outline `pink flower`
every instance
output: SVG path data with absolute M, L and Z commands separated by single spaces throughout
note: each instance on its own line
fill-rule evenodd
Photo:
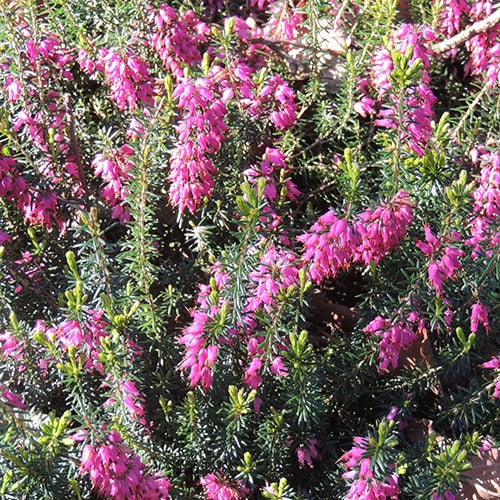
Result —
M 251 4 L 256 4 L 261 11 L 267 6 L 270 13 L 270 17 L 264 27 L 264 34 L 272 39 L 285 40 L 295 40 L 301 28 L 301 24 L 304 20 L 306 15 L 298 9 L 291 6 L 287 1 L 265 0 L 251 0 Z
M 208 500 L 238 500 L 244 498 L 247 489 L 241 486 L 238 481 L 234 486 L 230 483 L 229 479 L 219 473 L 209 473 L 200 480 L 200 483 L 203 487 L 205 495 Z
M 131 498 L 138 498 L 150 500 L 168 499 L 171 485 L 167 478 L 157 474 L 151 475 L 146 472 L 146 467 L 141 461 L 138 456 L 133 454 L 131 449 L 123 443 L 121 437 L 117 431 L 111 431 L 108 436 L 108 442 L 95 448 L 89 444 L 84 447 L 81 460 L 80 474 L 89 474 L 91 482 L 100 495 L 113 499 L 124 500 Z
M 335 276 L 339 270 L 349 268 L 352 262 L 376 263 L 401 243 L 412 220 L 411 200 L 406 192 L 400 191 L 387 203 L 373 210 L 367 210 L 358 215 L 355 223 L 351 225 L 344 219 L 340 218 L 331 210 L 320 217 L 307 233 L 300 235 L 297 239 L 304 244 L 306 251 L 302 259 L 309 263 L 309 273 L 311 278 L 319 283 L 325 276 Z
M 371 82 L 362 79 L 359 83 L 362 99 L 354 105 L 354 110 L 363 116 L 374 113 L 375 109 L 379 110 L 375 125 L 386 128 L 398 128 L 400 137 L 409 148 L 419 156 L 424 155 L 426 146 L 433 135 L 431 122 L 434 118 L 434 106 L 436 98 L 428 86 L 430 79 L 428 72 L 432 51 L 430 43 L 435 41 L 435 37 L 430 28 L 426 26 L 419 27 L 409 24 L 403 24 L 390 40 L 390 47 L 380 49 L 372 59 Z M 403 95 L 395 93 L 391 79 L 391 75 L 395 67 L 390 48 L 404 54 L 411 45 L 412 55 L 408 64 L 420 61 L 424 68 L 420 79 L 408 84 Z M 376 100 L 369 95 L 368 87 L 371 85 L 375 94 Z M 404 113 L 398 112 L 398 108 L 404 108 Z
M 300 468 L 304 468 L 306 464 L 311 468 L 313 467 L 312 460 L 318 456 L 318 453 L 316 447 L 317 443 L 317 439 L 309 439 L 305 445 L 300 446 L 296 449 L 297 457 L 299 462 Z
M 477 332 L 479 323 L 481 323 L 487 331 L 489 329 L 488 314 L 488 307 L 484 306 L 481 302 L 476 302 L 478 303 L 473 304 L 471 309 L 471 313 L 470 326 L 471 332 L 475 333 Z
M 354 228 L 356 232 L 360 235 L 360 242 L 356 250 L 354 260 L 368 264 L 373 261 L 376 264 L 386 255 L 400 244 L 407 232 L 407 227 L 411 224 L 413 212 L 412 213 L 411 201 L 407 192 L 403 191 L 399 191 L 387 204 L 376 208 L 375 210 L 368 210 L 358 215 L 360 221 L 355 223 Z
M 118 107 L 122 110 L 128 109 L 132 111 L 136 109 L 138 100 L 147 105 L 152 104 L 153 100 L 154 92 L 151 86 L 151 79 L 148 69 L 148 65 L 141 59 L 137 56 L 133 55 L 130 51 L 124 51 L 119 54 L 119 49 L 109 49 L 102 48 L 99 52 L 99 61 L 98 66 L 103 72 L 107 81 L 111 87 L 111 98 L 117 103 Z
M 100 176 L 105 183 L 102 192 L 103 198 L 107 201 L 110 206 L 115 208 L 120 207 L 121 209 L 113 213 L 114 217 L 119 219 L 122 224 L 130 219 L 130 214 L 128 210 L 124 205 L 129 192 L 126 186 L 127 183 L 132 177 L 129 172 L 134 167 L 128 158 L 134 154 L 134 150 L 125 143 L 120 149 L 113 149 L 107 154 L 97 154 L 91 164 L 94 168 L 95 175 Z
M 138 136 L 142 136 L 146 133 L 143 126 L 136 118 L 132 118 L 129 125 L 126 135 L 127 138 L 132 140 L 136 140 L 140 137 Z
M 263 114 L 269 115 L 273 123 L 278 129 L 283 130 L 292 126 L 296 120 L 296 116 L 295 112 L 297 108 L 294 92 L 282 78 L 278 75 L 273 75 L 262 87 L 254 99 L 248 101 L 247 106 L 250 114 L 260 116 Z
M 23 403 L 23 402 L 19 396 L 11 391 L 7 389 L 4 389 L 1 393 L 1 395 L 7 403 L 14 407 L 22 410 L 26 410 L 27 409 L 27 405 Z
M 220 148 L 225 137 L 226 127 L 224 120 L 227 110 L 225 103 L 217 95 L 216 85 L 209 79 L 199 78 L 195 80 L 186 77 L 174 87 L 173 97 L 177 99 L 179 108 L 185 113 L 176 128 L 178 133 L 178 143 L 171 153 L 169 179 L 171 183 L 169 190 L 169 195 L 172 205 L 177 206 L 182 213 L 186 208 L 193 214 L 205 197 L 209 196 L 215 183 L 213 177 L 216 173 L 213 163 L 209 155 L 216 153 Z
M 288 368 L 283 364 L 283 359 L 281 356 L 277 356 L 271 363 L 270 370 L 273 374 L 280 376 L 287 376 L 288 372 Z
M 244 310 L 246 312 L 255 312 L 260 306 L 270 314 L 277 306 L 277 299 L 278 295 L 289 287 L 298 284 L 298 278 L 299 270 L 295 254 L 285 249 L 277 251 L 274 244 L 271 244 L 266 251 L 260 258 L 261 263 L 255 270 L 250 272 L 249 276 L 251 283 L 249 287 L 249 297 L 248 302 Z
M 96 71 L 96 64 L 92 59 L 88 57 L 87 52 L 87 51 L 83 49 L 78 52 L 78 59 L 80 66 L 81 70 L 91 75 Z
M 7 92 L 7 97 L 9 102 L 13 102 L 17 101 L 21 93 L 21 87 L 19 81 L 10 77 L 8 77 L 6 83 L 4 87 L 6 92 Z
M 18 361 L 23 359 L 24 353 L 24 349 L 23 345 L 10 331 L 6 330 L 0 336 L 0 354 L 4 357 L 9 357 Z
M 494 442 L 492 438 L 488 436 L 488 437 L 482 440 L 481 443 L 481 448 L 479 448 L 483 451 L 486 451 L 491 450 L 495 443 Z M 499 361 L 499 368 L 500 366 L 500 359 Z
M 500 357 L 493 357 L 490 361 L 486 362 L 481 365 L 482 368 L 491 369 L 496 370 L 494 371 L 500 372 L 500 362 Z M 493 395 L 492 394 L 493 399 L 497 399 L 500 395 L 500 373 L 499 374 L 495 383 L 495 387 Z
M 206 41 L 206 35 L 210 32 L 209 27 L 198 19 L 193 11 L 186 11 L 179 16 L 172 7 L 164 4 L 159 7 L 155 18 L 155 22 L 157 29 L 152 38 L 152 45 L 163 61 L 166 67 L 173 73 L 176 78 L 184 77 L 183 66 L 189 66 L 200 63 L 202 59 L 200 48 L 201 44 Z
M 495 357 L 490 360 L 491 361 L 486 362 L 481 365 L 483 368 L 496 369 L 500 369 L 500 357 Z
M 318 219 L 316 223 L 312 225 L 309 231 L 297 237 L 297 240 L 303 243 L 306 250 L 303 256 L 303 260 L 309 264 L 308 269 L 310 277 L 319 283 L 324 278 L 328 276 L 335 276 L 341 269 L 345 269 L 349 267 L 354 254 L 360 242 L 360 236 L 344 219 L 338 218 L 332 210 L 330 210 Z
M 399 494 L 398 478 L 397 474 L 389 473 L 383 480 L 375 479 L 373 474 L 371 458 L 365 456 L 368 444 L 368 439 L 364 437 L 354 437 L 355 446 L 349 451 L 342 455 L 340 459 L 347 471 L 342 477 L 350 483 L 350 488 L 345 499 L 360 500 L 376 500 L 397 499 Z M 389 472 L 395 466 L 388 466 Z
M 262 381 L 262 377 L 258 373 L 262 366 L 262 360 L 257 357 L 253 358 L 250 364 L 245 371 L 244 381 L 243 381 L 245 385 L 250 386 L 251 389 L 255 389 L 259 386 Z
M 500 45 L 498 42 L 500 34 L 500 23 L 498 23 L 485 32 L 480 33 L 466 41 L 465 45 L 470 54 L 470 58 L 464 68 L 466 72 L 475 75 L 480 75 L 484 77 L 488 86 L 493 87 L 500 81 Z M 477 1 L 473 3 L 468 14 L 471 19 L 471 22 L 483 19 L 492 13 L 493 7 L 491 0 L 486 0 L 482 1 Z
M 455 496 L 451 491 L 447 490 L 445 490 L 442 496 L 437 493 L 434 493 L 432 499 L 433 500 L 455 500 Z
M 380 337 L 379 350 L 379 367 L 381 371 L 387 371 L 391 364 L 393 369 L 397 368 L 400 351 L 408 348 L 417 338 L 416 333 L 401 321 L 393 325 L 390 320 L 378 316 L 364 328 L 364 332 Z

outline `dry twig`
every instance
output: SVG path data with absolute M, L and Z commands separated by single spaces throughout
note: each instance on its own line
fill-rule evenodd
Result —
M 433 50 L 436 54 L 440 54 L 446 52 L 459 46 L 475 36 L 488 30 L 500 22 L 500 8 L 497 8 L 494 12 L 484 19 L 476 22 L 469 26 L 459 33 L 450 38 L 438 43 L 433 46 Z

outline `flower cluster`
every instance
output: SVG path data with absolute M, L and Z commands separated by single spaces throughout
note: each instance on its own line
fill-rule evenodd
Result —
M 264 35 L 272 39 L 283 40 L 296 40 L 297 36 L 301 29 L 301 25 L 306 18 L 305 14 L 293 6 L 286 0 L 270 1 L 269 10 L 270 16 L 263 29 Z M 258 0 L 258 5 L 264 6 L 264 0 Z
M 190 370 L 189 379 L 192 386 L 200 383 L 205 390 L 209 389 L 212 381 L 212 372 L 219 350 L 218 344 L 246 341 L 249 363 L 245 369 L 243 383 L 252 389 L 256 389 L 262 381 L 261 371 L 268 363 L 270 372 L 277 376 L 286 376 L 288 372 L 280 352 L 286 349 L 286 340 L 268 346 L 263 335 L 252 335 L 258 328 L 257 311 L 262 310 L 272 316 L 277 309 L 280 295 L 290 288 L 299 284 L 299 261 L 293 252 L 283 249 L 278 251 L 274 244 L 263 240 L 261 244 L 264 250 L 252 249 L 252 253 L 258 255 L 260 264 L 248 275 L 248 289 L 247 298 L 242 309 L 242 317 L 237 329 L 228 329 L 224 337 L 220 333 L 214 338 L 210 332 L 221 332 L 231 307 L 222 292 L 230 286 L 228 271 L 219 263 L 213 266 L 211 284 L 202 286 L 198 298 L 198 308 L 191 313 L 193 321 L 184 331 L 179 340 L 180 344 L 185 346 L 184 358 L 180 366 L 183 370 Z M 208 336 L 213 339 L 209 343 Z
M 407 229 L 412 221 L 412 204 L 408 194 L 404 191 L 400 191 L 385 205 L 380 206 L 373 210 L 368 210 L 359 214 L 357 218 L 359 219 L 354 225 L 354 231 L 359 235 L 361 240 L 356 249 L 354 260 L 367 264 L 374 261 L 375 265 L 393 249 L 398 247 L 406 234 Z
M 212 279 L 210 285 L 201 285 L 197 301 L 199 308 L 190 312 L 194 322 L 184 330 L 179 340 L 180 344 L 185 346 L 185 353 L 180 368 L 184 370 L 190 369 L 189 379 L 192 387 L 200 383 L 205 390 L 209 389 L 213 378 L 212 370 L 216 360 L 219 348 L 215 343 L 208 343 L 206 337 L 208 324 L 217 319 L 224 325 L 228 310 L 228 303 L 219 297 L 219 292 L 225 288 L 229 279 L 228 275 L 219 263 L 211 267 Z
M 125 409 L 132 420 L 139 422 L 142 426 L 146 425 L 145 414 L 145 399 L 138 389 L 135 383 L 130 380 L 125 380 L 106 373 L 106 377 L 101 386 L 103 388 L 109 388 L 111 395 L 103 404 L 104 407 L 114 407 L 119 403 Z
M 486 79 L 487 84 L 492 87 L 500 82 L 500 45 L 499 41 L 500 35 L 500 22 L 487 31 L 476 35 L 466 42 L 466 47 L 471 55 L 465 67 L 465 71 L 473 75 L 483 75 Z M 493 10 L 493 2 L 490 0 L 480 0 L 473 3 L 468 14 L 472 22 L 483 19 L 492 14 Z
M 46 192 L 47 182 L 72 196 L 80 196 L 83 192 L 84 181 L 78 147 L 68 131 L 72 130 L 72 113 L 69 98 L 61 92 L 54 82 L 65 82 L 73 80 L 73 76 L 69 69 L 74 58 L 69 51 L 63 48 L 58 36 L 52 33 L 46 33 L 36 41 L 29 28 L 23 28 L 21 32 L 26 41 L 23 49 L 19 54 L 21 67 L 15 75 L 15 67 L 10 61 L 3 65 L 5 79 L 4 88 L 8 101 L 14 105 L 13 131 L 16 132 L 20 141 L 32 145 L 37 154 L 33 162 L 33 172 L 29 179 L 16 175 L 16 182 L 7 187 L 9 197 L 16 200 L 27 221 L 33 225 L 42 225 L 49 229 L 55 224 L 63 231 L 66 223 L 58 212 L 58 203 L 56 191 Z
M 407 349 L 411 344 L 417 340 L 417 336 L 412 329 L 405 323 L 401 321 L 395 323 L 390 319 L 385 319 L 379 316 L 365 326 L 364 331 L 369 334 L 378 336 L 380 338 L 379 349 L 379 367 L 381 371 L 388 371 L 390 364 L 394 370 L 398 365 L 399 355 L 401 351 Z M 418 319 L 413 317 L 410 319 Z
M 435 117 L 433 107 L 436 102 L 436 98 L 429 87 L 430 77 L 428 71 L 430 67 L 429 57 L 433 54 L 429 44 L 436 39 L 429 27 L 417 28 L 410 24 L 404 24 L 392 37 L 390 43 L 390 49 L 382 48 L 372 59 L 371 80 L 361 79 L 359 84 L 362 97 L 353 107 L 362 116 L 369 114 L 377 114 L 375 125 L 385 128 L 397 128 L 400 134 L 401 140 L 417 155 L 422 156 L 432 134 L 431 120 Z M 406 82 L 405 89 L 395 89 L 392 74 L 399 69 L 395 63 L 395 51 L 403 57 L 411 54 L 407 63 L 408 67 L 420 67 L 420 73 L 418 77 L 413 76 L 413 82 Z M 368 90 L 369 86 L 373 87 L 375 98 L 371 96 Z
M 306 464 L 307 465 L 312 468 L 313 466 L 312 460 L 318 456 L 318 452 L 316 447 L 318 443 L 317 439 L 313 438 L 308 440 L 307 444 L 300 446 L 296 449 L 297 459 L 298 459 L 300 468 L 304 468 Z
M 278 217 L 272 208 L 281 193 L 277 190 L 280 185 L 286 189 L 286 197 L 290 200 L 295 200 L 300 193 L 293 181 L 289 179 L 289 169 L 287 166 L 285 157 L 280 149 L 267 147 L 262 157 L 262 161 L 257 165 L 252 165 L 244 171 L 244 175 L 252 185 L 256 184 L 259 178 L 264 178 L 266 182 L 264 190 L 264 196 L 269 206 L 265 211 L 266 215 L 270 217 L 272 221 L 279 222 Z M 269 227 L 273 227 L 272 222 Z
M 288 287 L 298 285 L 299 262 L 294 253 L 285 249 L 277 250 L 274 244 L 270 243 L 260 258 L 260 263 L 254 270 L 249 273 L 250 286 L 248 291 L 249 297 L 247 304 L 244 309 L 244 312 L 255 312 L 258 308 L 263 307 L 266 312 L 270 314 L 277 308 L 277 299 L 280 293 L 288 289 Z
M 482 368 L 491 369 L 495 370 L 498 374 L 497 381 L 496 379 L 493 395 L 492 394 L 493 399 L 496 399 L 500 397 L 500 358 L 498 357 L 493 357 L 491 360 L 482 364 Z
M 381 480 L 374 477 L 374 471 L 372 465 L 372 459 L 366 455 L 368 444 L 368 438 L 359 436 L 353 438 L 354 444 L 353 448 L 340 457 L 346 470 L 342 477 L 350 483 L 350 487 L 346 499 L 359 500 L 376 500 L 397 499 L 400 492 L 398 485 L 398 476 L 394 473 Z
M 425 224 L 425 242 L 416 239 L 416 246 L 427 256 L 431 258 L 428 268 L 428 274 L 429 282 L 434 288 L 438 295 L 443 295 L 443 281 L 446 279 L 451 279 L 455 277 L 456 273 L 461 267 L 459 259 L 464 256 L 464 252 L 453 246 L 446 246 L 440 259 L 435 258 L 440 251 L 440 242 L 432 232 L 429 226 Z M 460 239 L 460 235 L 454 233 L 455 239 Z
M 169 497 L 170 481 L 160 474 L 151 475 L 147 473 L 146 468 L 138 456 L 133 454 L 131 449 L 123 443 L 121 436 L 117 431 L 113 430 L 108 434 L 107 443 L 96 446 L 89 444 L 84 447 L 81 460 L 80 473 L 84 474 L 88 473 L 92 484 L 100 495 L 110 499 L 123 500 L 133 498 L 147 500 L 165 499 Z
M 113 209 L 112 216 L 118 219 L 123 223 L 130 220 L 130 213 L 125 203 L 127 197 L 129 192 L 126 187 L 126 183 L 131 177 L 130 171 L 133 167 L 128 158 L 134 155 L 134 151 L 129 145 L 125 144 L 119 149 L 112 149 L 109 153 L 105 154 L 100 153 L 94 157 L 92 164 L 96 176 L 100 176 L 103 180 L 105 184 L 102 190 L 102 196 Z
M 491 152 L 482 147 L 477 147 L 472 152 L 472 160 L 481 167 L 480 176 L 477 180 L 477 187 L 472 193 L 474 208 L 474 216 L 470 222 L 469 229 L 471 236 L 465 243 L 472 248 L 472 256 L 477 257 L 483 254 L 492 255 L 492 251 L 500 242 L 500 235 L 496 229 L 496 221 L 500 212 L 500 152 Z
M 38 320 L 35 324 L 33 331 L 37 333 L 42 333 L 49 343 L 58 347 L 64 352 L 71 350 L 75 353 L 82 363 L 82 368 L 90 373 L 98 372 L 102 375 L 105 375 L 100 356 L 102 349 L 102 339 L 108 336 L 106 329 L 107 323 L 103 318 L 104 315 L 102 311 L 94 310 L 90 310 L 85 312 L 86 320 L 81 322 L 74 320 L 64 320 L 54 326 L 47 326 L 44 321 Z M 41 371 L 46 371 L 48 363 L 55 363 L 59 361 L 50 354 L 47 358 L 42 360 Z
M 226 103 L 229 95 L 219 96 L 214 82 L 209 78 L 185 78 L 176 85 L 172 96 L 178 100 L 178 107 L 184 113 L 176 128 L 178 135 L 178 145 L 171 151 L 169 179 L 171 184 L 169 190 L 170 202 L 182 212 L 187 208 L 192 213 L 199 207 L 204 197 L 209 196 L 214 185 L 213 177 L 216 171 L 210 156 L 218 151 L 225 137 L 226 127 L 224 119 L 227 112 Z
M 484 75 L 487 85 L 491 87 L 500 82 L 500 45 L 498 41 L 500 33 L 500 23 L 498 23 L 486 31 L 476 34 L 466 41 L 465 45 L 469 53 L 469 58 L 464 68 L 467 73 L 475 76 Z M 471 24 L 486 18 L 493 13 L 494 3 L 489 0 L 477 0 L 469 4 L 463 0 L 450 0 L 442 4 L 440 32 L 449 37 L 458 33 L 462 28 L 462 23 Z M 452 49 L 450 56 L 455 57 L 458 49 Z
M 470 329 L 472 333 L 477 333 L 479 324 L 480 322 L 484 326 L 486 330 L 489 330 L 488 311 L 490 309 L 480 302 L 476 302 L 476 303 L 472 305 L 471 312 L 470 325 Z
M 248 102 L 243 99 L 243 105 L 247 107 L 250 115 L 260 117 L 264 116 L 269 117 L 276 128 L 280 130 L 284 130 L 293 126 L 296 120 L 296 112 L 297 106 L 295 102 L 295 95 L 293 91 L 281 77 L 280 75 L 272 75 L 269 79 Z
M 177 78 L 183 78 L 183 66 L 189 66 L 200 63 L 202 59 L 200 51 L 200 45 L 204 43 L 209 30 L 208 26 L 197 18 L 193 11 L 186 11 L 179 15 L 175 11 L 172 7 L 164 4 L 159 7 L 155 17 L 155 22 L 157 29 L 152 38 L 152 45 L 166 66 L 173 74 Z
M 149 72 L 147 63 L 140 58 L 129 51 L 120 51 L 116 48 L 108 49 L 103 48 L 99 50 L 99 56 L 95 67 L 104 74 L 107 82 L 111 88 L 111 97 L 116 103 L 120 110 L 129 110 L 134 111 L 137 107 L 138 101 L 148 105 L 152 104 L 154 93 L 151 83 L 151 78 Z
M 321 216 L 308 232 L 299 236 L 298 240 L 304 244 L 306 250 L 303 256 L 303 260 L 308 263 L 308 270 L 310 277 L 318 283 L 328 276 L 334 276 L 342 269 L 348 269 L 353 262 L 360 262 L 366 264 L 373 262 L 377 263 L 387 254 L 401 243 L 412 220 L 411 200 L 406 192 L 400 191 L 386 204 L 375 209 L 362 212 L 358 215 L 354 224 L 350 224 L 345 218 L 340 218 L 331 210 Z
M 249 488 L 246 488 L 242 485 L 234 482 L 230 482 L 230 480 L 219 473 L 209 473 L 200 480 L 206 499 L 211 500 L 237 500 L 245 498 Z

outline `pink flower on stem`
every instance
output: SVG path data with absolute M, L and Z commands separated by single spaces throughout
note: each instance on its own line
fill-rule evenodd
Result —
M 394 370 L 398 365 L 399 355 L 401 351 L 407 349 L 413 342 L 417 340 L 417 336 L 409 326 L 400 321 L 393 325 L 391 320 L 378 316 L 367 325 L 364 329 L 365 332 L 380 337 L 379 350 L 379 367 L 381 371 L 387 371 L 390 364 Z
M 324 278 L 328 276 L 335 276 L 340 270 L 349 268 L 353 262 L 361 262 L 368 265 L 372 261 L 376 264 L 402 241 L 412 220 L 411 200 L 406 192 L 400 191 L 387 203 L 373 210 L 366 210 L 357 216 L 357 221 L 351 225 L 344 219 L 339 217 L 331 210 L 319 218 L 307 233 L 300 235 L 297 239 L 304 244 L 306 251 L 303 256 L 303 260 L 308 263 L 308 271 L 311 278 L 319 283 Z
M 470 328 L 471 332 L 477 333 L 478 327 L 480 322 L 484 326 L 486 330 L 489 330 L 488 313 L 488 307 L 484 306 L 481 302 L 477 302 L 472 305 L 471 311 Z
M 111 96 L 121 110 L 128 109 L 132 111 L 136 109 L 138 101 L 148 105 L 152 104 L 153 100 L 154 92 L 151 86 L 151 78 L 149 73 L 147 64 L 140 58 L 129 51 L 120 52 L 114 48 L 109 50 L 102 47 L 99 52 L 99 59 L 97 67 L 103 71 L 107 81 L 111 87 Z
M 201 63 L 202 58 L 201 54 L 200 47 L 206 40 L 206 36 L 210 31 L 209 27 L 198 19 L 193 11 L 187 11 L 178 15 L 173 8 L 163 3 L 159 8 L 155 17 L 155 22 L 157 29 L 152 38 L 152 45 L 166 66 L 173 74 L 177 78 L 181 78 L 184 76 L 183 67 Z
M 296 450 L 297 458 L 299 462 L 300 468 L 305 468 L 306 465 L 313 469 L 313 459 L 317 458 L 318 452 L 315 446 L 318 444 L 317 439 L 313 439 L 308 440 L 306 444 L 302 446 L 299 446 Z
M 452 246 L 447 246 L 442 250 L 443 243 L 451 239 L 446 237 L 441 239 L 442 243 L 439 240 L 432 232 L 429 226 L 425 225 L 425 242 L 416 239 L 416 246 L 427 256 L 432 258 L 428 266 L 428 274 L 429 282 L 433 287 L 438 295 L 443 295 L 443 284 L 446 279 L 454 279 L 457 271 L 462 267 L 459 259 L 464 256 L 464 252 Z M 436 258 L 441 251 L 442 255 L 440 259 Z M 458 239 L 461 235 L 455 234 Z
M 219 298 L 219 292 L 228 284 L 230 278 L 228 274 L 219 262 L 211 267 L 212 280 L 210 285 L 202 285 L 197 299 L 198 309 L 191 311 L 192 321 L 191 325 L 184 329 L 178 342 L 186 347 L 180 367 L 181 370 L 189 370 L 189 379 L 192 387 L 200 383 L 205 390 L 209 390 L 212 380 L 212 372 L 220 349 L 217 345 L 209 343 L 206 338 L 206 332 L 210 327 L 210 323 L 220 314 L 227 314 L 228 310 L 227 302 L 219 299 L 216 304 L 212 302 L 213 293 Z
M 248 489 L 243 486 L 240 481 L 237 482 L 231 481 L 226 477 L 219 473 L 209 473 L 200 480 L 200 483 L 203 487 L 204 494 L 208 500 L 239 500 L 245 498 Z
M 437 493 L 434 493 L 432 497 L 432 500 L 455 500 L 455 496 L 451 491 L 447 490 L 445 490 L 442 496 Z
M 360 92 L 362 97 L 354 106 L 355 111 L 365 118 L 367 114 L 374 114 L 378 108 L 378 115 L 374 125 L 385 128 L 397 128 L 404 144 L 418 156 L 422 156 L 433 134 L 431 122 L 434 118 L 434 106 L 436 102 L 436 98 L 429 87 L 430 79 L 428 72 L 430 65 L 430 58 L 432 54 L 431 43 L 435 41 L 435 37 L 430 28 L 426 26 L 416 27 L 410 24 L 403 24 L 390 40 L 390 48 L 404 55 L 411 46 L 410 65 L 419 60 L 422 64 L 423 68 L 420 79 L 408 85 L 403 91 L 403 95 L 397 94 L 393 87 L 394 83 L 391 79 L 391 75 L 395 67 L 391 51 L 388 47 L 380 49 L 372 59 L 371 79 L 369 83 L 365 78 L 359 81 Z M 371 96 L 368 89 L 370 84 L 376 96 Z M 398 108 L 405 110 L 402 114 Z
M 287 376 L 288 372 L 288 368 L 284 365 L 282 356 L 276 356 L 271 363 L 270 367 L 270 371 L 274 374 L 280 376 Z
M 500 22 L 495 25 L 486 31 L 478 34 L 466 41 L 465 45 L 470 54 L 470 58 L 464 68 L 466 72 L 472 75 L 482 75 L 486 80 L 486 84 L 491 87 L 497 85 L 500 81 Z M 490 0 L 481 0 L 473 3 L 468 14 L 472 22 L 481 20 L 492 14 L 493 10 L 493 2 Z
M 297 237 L 297 240 L 303 243 L 306 250 L 303 256 L 303 260 L 308 264 L 308 271 L 311 278 L 315 281 L 319 283 L 327 276 L 334 276 L 341 270 L 350 267 L 353 256 L 360 242 L 360 236 L 346 220 L 337 216 L 332 209 L 320 217 L 316 223 L 312 225 L 309 231 Z
M 180 110 L 184 112 L 181 120 L 177 126 L 178 143 L 171 153 L 169 178 L 170 182 L 169 195 L 172 205 L 177 206 L 182 213 L 187 208 L 192 214 L 199 207 L 205 197 L 209 196 L 215 183 L 213 177 L 216 171 L 210 156 L 219 150 L 225 137 L 226 127 L 224 120 L 227 110 L 225 103 L 217 95 L 217 89 L 214 83 L 208 78 L 199 78 L 195 80 L 186 77 L 174 87 L 173 97 L 177 99 Z
M 96 155 L 92 163 L 96 175 L 101 177 L 105 183 L 101 193 L 103 197 L 113 209 L 113 217 L 118 218 L 122 224 L 130 219 L 130 213 L 125 204 L 129 191 L 125 184 L 132 178 L 130 171 L 133 167 L 132 163 L 128 158 L 134 154 L 134 150 L 125 143 L 120 149 L 113 149 L 108 153 L 100 154 Z
M 127 380 L 121 384 L 123 395 L 123 402 L 125 407 L 126 407 L 132 418 L 138 421 L 143 425 L 145 425 L 146 421 L 144 417 L 145 410 L 144 405 L 145 399 L 136 387 L 135 383 L 129 380 Z
M 6 330 L 0 336 L 0 356 L 6 358 L 10 358 L 19 361 L 23 359 L 24 353 L 24 349 L 23 345 L 10 331 Z
M 26 410 L 27 406 L 18 395 L 7 389 L 4 389 L 0 394 L 3 399 L 10 405 L 21 410 Z M 1 391 L 1 386 L 0 389 Z
M 497 399 L 500 395 L 500 357 L 493 357 L 491 360 L 482 364 L 481 367 L 487 369 L 491 369 L 496 370 L 494 371 L 498 373 L 497 381 L 496 379 L 493 395 L 492 394 L 493 399 Z
M 253 271 L 248 274 L 251 282 L 249 289 L 249 300 L 243 312 L 255 312 L 259 307 L 263 307 L 266 312 L 271 313 L 277 306 L 277 299 L 278 295 L 290 286 L 298 285 L 299 281 L 298 275 L 299 271 L 297 260 L 295 254 L 285 249 L 278 251 L 272 243 L 260 259 L 261 264 Z
M 5 83 L 4 88 L 7 94 L 7 98 L 9 102 L 13 102 L 17 101 L 21 93 L 21 86 L 18 80 L 14 79 L 14 78 L 9 76 L 6 80 L 6 85 Z
M 150 500 L 157 500 L 169 498 L 169 490 L 171 485 L 167 478 L 158 474 L 151 475 L 146 472 L 146 467 L 137 455 L 134 455 L 131 449 L 123 443 L 120 434 L 114 430 L 108 434 L 107 443 L 95 447 L 89 444 L 84 447 L 81 460 L 80 474 L 88 473 L 92 484 L 99 494 L 108 498 L 119 500 L 126 500 L 130 498 L 138 498 Z
M 256 357 L 252 359 L 252 360 L 249 366 L 246 368 L 243 383 L 248 386 L 253 390 L 257 388 L 260 384 L 262 382 L 262 378 L 259 373 L 263 365 L 262 359 Z
M 248 109 L 251 114 L 260 116 L 264 113 L 269 116 L 274 125 L 280 130 L 284 130 L 292 126 L 296 120 L 296 116 L 295 112 L 297 108 L 294 92 L 282 78 L 278 75 L 273 75 L 260 89 L 251 105 Z
M 345 499 L 360 500 L 376 500 L 397 499 L 399 494 L 398 478 L 397 474 L 393 473 L 388 475 L 382 480 L 374 477 L 371 458 L 366 456 L 368 441 L 367 437 L 354 437 L 354 447 L 343 455 L 340 459 L 347 471 L 342 476 L 351 486 Z
M 500 233 L 498 233 L 495 223 L 500 212 L 500 152 L 490 152 L 479 146 L 473 150 L 471 154 L 473 163 L 478 164 L 481 169 L 481 174 L 477 181 L 477 187 L 472 193 L 474 204 L 474 216 L 470 222 L 469 229 L 471 236 L 465 243 L 472 248 L 472 257 L 476 258 L 482 255 L 491 256 L 500 242 Z
M 306 16 L 303 12 L 300 12 L 297 8 L 293 8 L 292 5 L 285 0 L 252 0 L 251 4 L 256 4 L 262 10 L 267 5 L 269 8 L 270 16 L 263 29 L 264 35 L 273 39 L 282 40 L 296 40 L 298 34 L 301 28 L 301 23 L 305 20 Z
M 368 210 L 358 215 L 360 221 L 355 223 L 354 230 L 360 235 L 360 240 L 353 260 L 368 264 L 373 261 L 376 264 L 393 249 L 398 247 L 406 234 L 408 226 L 412 223 L 412 210 L 411 201 L 408 194 L 404 191 L 400 191 L 386 204 L 378 207 L 374 210 Z
M 463 15 L 467 16 L 471 8 L 465 0 L 449 0 L 441 5 L 440 22 L 438 26 L 440 32 L 449 37 L 459 32 L 462 28 Z

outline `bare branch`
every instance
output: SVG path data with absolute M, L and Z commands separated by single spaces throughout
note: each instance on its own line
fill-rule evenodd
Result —
M 475 36 L 488 30 L 500 22 L 500 8 L 497 8 L 494 12 L 484 19 L 476 22 L 459 33 L 448 39 L 438 43 L 433 46 L 433 50 L 436 54 L 440 54 L 446 52 L 459 46 Z

